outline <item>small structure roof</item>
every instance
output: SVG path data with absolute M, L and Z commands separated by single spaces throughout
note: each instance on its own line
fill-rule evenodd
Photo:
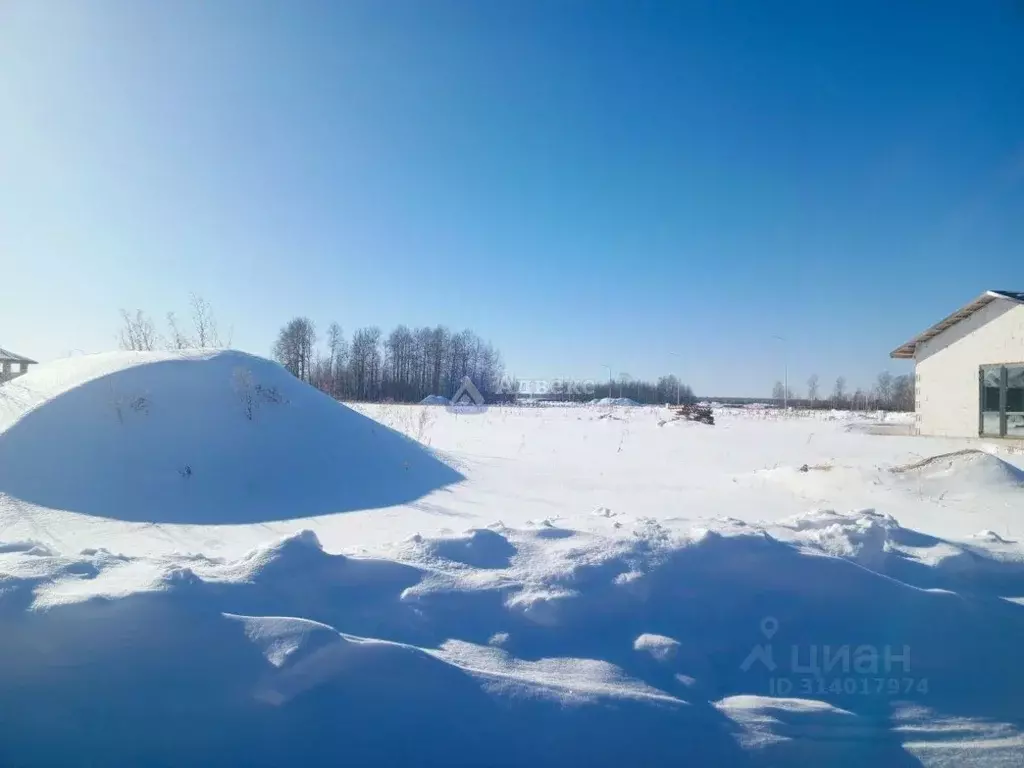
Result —
M 3 348 L 0 348 L 0 362 L 22 363 L 31 364 L 37 364 L 37 361 L 31 359 L 17 354 Z

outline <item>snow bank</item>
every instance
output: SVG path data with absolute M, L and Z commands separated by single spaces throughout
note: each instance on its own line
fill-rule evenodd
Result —
M 627 397 L 621 397 L 617 398 L 605 397 L 606 398 L 595 399 L 591 401 L 591 405 L 610 406 L 627 406 L 631 407 L 640 405 L 638 402 Z
M 429 395 L 420 401 L 420 405 L 450 405 L 451 403 L 450 399 L 441 395 Z
M 876 513 L 872 510 L 864 510 L 848 515 L 837 514 L 832 509 L 801 514 L 780 522 L 782 526 L 789 527 L 799 532 L 798 540 L 816 547 L 829 554 L 845 558 L 877 570 L 883 570 L 886 556 L 891 550 L 891 533 L 900 527 L 895 520 L 889 516 Z
M 665 662 L 675 657 L 681 645 L 678 641 L 661 635 L 644 633 L 634 641 L 634 650 L 648 653 L 656 660 Z
M 723 415 L 721 430 L 660 429 L 658 409 L 621 410 L 611 420 L 570 408 L 495 408 L 469 420 L 441 410 L 359 406 L 445 451 L 445 463 L 392 430 L 317 395 L 270 363 L 234 353 L 81 358 L 4 385 L 0 454 L 0 765 L 106 765 L 608 765 L 1013 765 L 1021 763 L 1019 640 L 1024 634 L 1024 555 L 1013 511 L 1019 507 L 1012 473 L 982 459 L 951 459 L 965 500 L 924 493 L 918 475 L 942 469 L 944 460 L 909 466 L 911 452 L 941 455 L 954 449 L 936 441 L 846 433 L 841 422 Z M 280 523 L 282 517 L 348 504 L 361 487 L 377 500 L 436 490 L 409 505 Z M 466 483 L 446 484 L 450 462 L 466 474 Z M 277 509 L 255 497 L 251 483 L 277 497 Z M 182 488 L 190 492 L 191 507 L 164 498 Z M 248 522 L 213 526 L 168 524 L 162 521 Z M 96 521 L 99 514 L 153 522 Z M 34 506 L 57 501 L 76 512 Z
M 944 497 L 948 495 L 968 495 L 996 491 L 1018 491 L 1024 504 L 1024 471 L 988 452 L 975 449 L 964 449 L 956 452 L 932 456 L 906 465 L 893 467 L 890 471 L 910 490 L 932 496 Z
M 1024 622 L 1019 606 L 992 600 L 994 580 L 984 595 L 920 588 L 942 570 L 913 553 L 946 544 L 901 528 L 896 521 L 866 510 L 850 515 L 819 511 L 769 529 L 728 522 L 688 531 L 642 520 L 618 537 L 541 526 L 519 530 L 500 527 L 398 542 L 384 558 L 348 557 L 325 552 L 314 534 L 302 531 L 227 562 L 198 556 L 119 558 L 100 551 L 64 554 L 27 543 L 2 548 L 0 663 L 0 756 L 5 764 L 46 765 L 79 762 L 83 753 L 108 765 L 192 765 L 210 755 L 230 755 L 234 764 L 601 765 L 663 764 L 742 765 L 865 764 L 909 764 L 915 755 L 943 759 L 968 754 L 973 765 L 1021 749 L 1016 656 Z M 1024 573 L 978 550 L 971 554 L 1002 575 L 1001 587 L 1024 585 Z M 952 720 L 985 726 L 979 744 L 949 743 Z M 883 534 L 892 559 L 864 558 Z M 112 597 L 114 583 L 133 586 Z
M 39 506 L 123 520 L 156 523 L 234 523 L 266 521 L 390 506 L 411 501 L 437 488 L 459 481 L 462 477 L 419 444 L 342 405 L 293 377 L 275 363 L 239 352 L 193 353 L 125 353 L 77 357 L 41 366 L 0 388 L 0 493 Z
M 511 559 L 518 551 L 501 533 L 488 529 L 468 530 L 464 536 L 452 536 L 428 539 L 415 535 L 409 542 L 417 547 L 421 557 L 432 557 L 479 568 L 503 568 L 509 566 Z

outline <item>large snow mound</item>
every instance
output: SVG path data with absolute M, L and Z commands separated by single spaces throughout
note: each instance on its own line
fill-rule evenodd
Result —
M 275 363 L 242 352 L 227 351 L 178 353 L 112 353 L 74 358 L 44 365 L 0 387 L 0 493 L 40 506 L 130 521 L 189 523 L 249 523 L 391 506 L 411 501 L 461 479 L 460 475 L 418 443 L 354 411 L 296 379 Z

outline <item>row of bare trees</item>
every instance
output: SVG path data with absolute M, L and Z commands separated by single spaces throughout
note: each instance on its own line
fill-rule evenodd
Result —
M 166 315 L 166 332 L 159 331 L 151 317 L 140 309 L 132 313 L 124 309 L 121 310 L 122 324 L 118 334 L 120 348 L 125 350 L 150 351 L 157 349 L 216 348 L 230 345 L 230 335 L 223 339 L 211 306 L 205 299 L 193 293 L 189 298 L 191 328 L 186 329 L 171 310 Z
M 850 393 L 844 376 L 837 377 L 830 395 L 821 397 L 820 382 L 818 374 L 812 374 L 807 381 L 807 392 L 806 399 L 801 399 L 791 387 L 787 390 L 786 385 L 777 380 L 773 388 L 772 399 L 780 403 L 786 402 L 803 407 L 850 409 L 913 411 L 915 406 L 914 378 L 910 374 L 894 376 L 886 370 L 878 374 L 874 386 L 869 388 L 857 388 Z
M 503 378 L 503 364 L 499 351 L 469 329 L 457 333 L 443 326 L 412 328 L 400 324 L 385 337 L 377 326 L 358 328 L 348 340 L 337 322 L 328 326 L 323 347 L 319 347 L 315 323 L 307 317 L 295 317 L 282 327 L 272 349 L 273 357 L 299 378 L 340 399 L 417 401 L 432 393 L 451 397 L 467 374 L 486 398 L 510 397 L 519 391 L 519 384 Z M 189 328 L 182 325 L 173 311 L 166 314 L 166 331 L 161 333 L 146 312 L 121 310 L 120 347 L 127 350 L 219 348 L 230 344 L 230 336 L 223 338 L 210 303 L 194 293 L 189 296 Z M 775 382 L 772 399 L 804 407 L 897 410 L 914 410 L 914 378 L 910 375 L 894 376 L 886 371 L 879 374 L 873 387 L 848 391 L 845 377 L 837 377 L 830 396 L 822 396 L 818 374 L 809 376 L 805 400 L 782 382 Z M 635 379 L 622 373 L 617 378 L 583 387 L 565 382 L 550 382 L 544 394 L 557 399 L 574 400 L 607 397 L 629 397 L 641 403 L 694 402 L 694 392 L 673 375 L 660 377 L 656 382 Z
M 691 387 L 674 375 L 662 375 L 655 381 L 634 378 L 627 373 L 622 373 L 610 380 L 594 381 L 556 380 L 541 382 L 513 382 L 513 390 L 524 394 L 542 398 L 573 402 L 585 402 L 592 399 L 615 398 L 628 398 L 642 404 L 689 403 L 695 402 L 696 398 Z M 543 391 L 539 390 L 542 383 Z
M 338 323 L 331 323 L 327 329 L 323 347 L 319 347 L 316 326 L 308 317 L 294 317 L 281 329 L 272 349 L 272 356 L 297 377 L 340 399 L 417 401 L 430 394 L 453 395 L 465 375 L 469 376 L 481 393 L 492 399 L 498 391 L 503 372 L 501 356 L 497 349 L 470 330 L 455 332 L 443 326 L 415 328 L 400 325 L 385 337 L 378 326 L 359 328 L 347 339 Z M 230 337 L 223 338 L 210 303 L 196 294 L 190 294 L 190 318 L 184 325 L 173 312 L 166 313 L 166 326 L 162 331 L 146 312 L 121 310 L 122 323 L 118 333 L 119 346 L 124 350 L 147 351 L 161 349 L 222 348 L 230 344 Z
M 497 394 L 502 380 L 503 366 L 499 351 L 470 330 L 455 332 L 443 326 L 412 328 L 401 324 L 385 336 L 377 326 L 359 328 L 347 339 L 340 325 L 332 322 L 327 328 L 323 346 L 319 347 L 315 324 L 307 317 L 295 317 L 283 326 L 273 346 L 272 356 L 296 376 L 339 399 L 414 402 L 434 393 L 451 397 L 458 388 L 464 376 L 469 376 L 483 395 L 490 398 Z

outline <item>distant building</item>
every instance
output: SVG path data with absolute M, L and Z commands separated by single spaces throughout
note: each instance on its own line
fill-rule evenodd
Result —
M 915 360 L 915 404 L 917 432 L 922 435 L 1008 437 L 1024 439 L 1024 293 L 990 290 L 892 352 L 890 357 Z
M 4 382 L 26 373 L 29 365 L 38 364 L 35 360 L 19 355 L 2 348 L 0 348 L 0 383 Z M 13 368 L 17 365 L 17 371 Z

